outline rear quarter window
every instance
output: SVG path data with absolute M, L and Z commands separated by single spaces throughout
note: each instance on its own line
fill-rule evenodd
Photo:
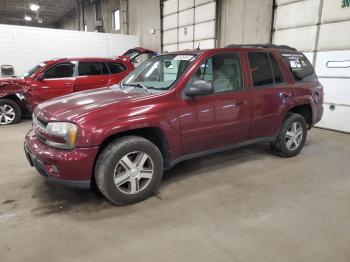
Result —
M 316 75 L 313 67 L 309 61 L 303 54 L 297 53 L 282 53 L 282 56 L 288 67 L 293 76 L 294 80 L 298 82 L 305 82 L 310 81 L 317 80 L 317 76 Z

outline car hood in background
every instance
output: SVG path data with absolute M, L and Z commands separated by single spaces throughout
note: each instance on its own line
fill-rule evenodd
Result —
M 0 78 L 0 97 L 6 95 L 14 93 L 21 93 L 23 92 L 23 88 L 25 84 L 25 80 L 24 79 L 8 78 Z

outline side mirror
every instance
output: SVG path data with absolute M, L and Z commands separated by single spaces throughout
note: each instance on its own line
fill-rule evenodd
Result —
M 44 74 L 42 73 L 40 73 L 37 77 L 36 79 L 39 81 L 45 80 L 44 79 Z
M 191 85 L 186 88 L 185 93 L 188 96 L 198 96 L 209 95 L 213 93 L 214 91 L 212 84 L 203 80 L 196 80 L 198 81 L 194 81 Z

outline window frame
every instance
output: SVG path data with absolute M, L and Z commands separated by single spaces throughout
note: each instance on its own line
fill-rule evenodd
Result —
M 106 62 L 106 64 L 111 75 L 119 74 L 125 72 L 127 70 L 127 66 L 126 66 L 121 62 L 108 62 L 110 61 Z M 110 64 L 118 64 L 122 65 L 124 69 L 121 71 L 117 73 L 112 73 L 112 71 L 110 67 Z
M 45 81 L 48 80 L 65 79 L 70 78 L 74 78 L 75 76 L 76 69 L 77 67 L 77 63 L 73 63 L 72 61 L 63 61 L 65 62 L 56 63 L 51 65 L 43 71 L 43 78 Z M 59 65 L 63 65 L 61 64 L 69 64 L 73 65 L 73 71 L 72 76 L 68 77 L 56 78 L 58 77 L 54 78 L 46 78 L 46 75 L 47 71 L 48 71 L 54 67 Z
M 108 66 L 107 62 L 103 61 L 79 61 L 79 62 L 76 67 L 76 76 L 84 77 L 101 76 L 111 75 L 111 72 Z M 79 68 L 80 64 L 84 64 L 82 63 L 100 63 L 101 65 L 101 70 L 102 74 L 94 75 L 80 75 L 79 72 Z M 109 73 L 107 74 L 103 74 L 103 65 L 102 65 L 104 62 Z
M 251 87 L 252 89 L 271 88 L 269 87 L 273 88 L 277 86 L 284 85 L 288 82 L 287 81 L 285 73 L 281 65 L 273 51 L 261 50 L 255 50 L 253 51 L 247 51 L 246 54 L 247 64 L 249 69 L 248 72 L 249 76 L 250 75 Z M 272 73 L 272 75 L 273 83 L 256 86 L 254 85 L 253 76 L 251 70 L 251 66 L 248 55 L 250 53 L 266 53 L 269 61 L 270 69 Z M 275 83 L 275 75 L 272 64 L 271 59 L 271 55 L 278 65 L 283 77 L 283 82 L 279 83 Z
M 274 86 L 283 85 L 287 84 L 286 76 L 281 63 L 278 61 L 278 57 L 272 52 L 268 52 L 268 53 L 270 64 L 272 71 L 273 75 L 273 79 L 274 83 L 273 84 Z M 279 83 L 275 83 L 275 73 L 272 64 L 271 60 L 271 56 L 275 61 L 277 65 L 278 66 L 280 71 L 283 78 L 283 81 Z
M 197 72 L 204 63 L 208 64 L 207 63 L 207 61 L 211 58 L 218 55 L 228 55 L 230 54 L 237 55 L 239 59 L 241 75 L 242 85 L 242 89 L 240 90 L 228 90 L 220 92 L 215 92 L 215 91 L 211 94 L 202 97 L 215 96 L 230 93 L 237 93 L 246 91 L 245 77 L 244 68 L 244 61 L 242 52 L 237 51 L 233 51 L 231 52 L 222 52 L 213 54 L 204 58 L 194 70 L 194 71 L 187 81 L 185 88 L 183 88 L 182 95 L 183 98 L 188 98 L 185 93 L 186 88 L 187 89 L 191 82 L 192 78 Z

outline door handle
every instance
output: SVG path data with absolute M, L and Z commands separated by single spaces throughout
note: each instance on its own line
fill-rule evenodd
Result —
M 65 86 L 72 86 L 72 83 L 64 83 Z
M 282 98 L 287 98 L 292 96 L 291 92 L 281 92 L 280 95 Z

